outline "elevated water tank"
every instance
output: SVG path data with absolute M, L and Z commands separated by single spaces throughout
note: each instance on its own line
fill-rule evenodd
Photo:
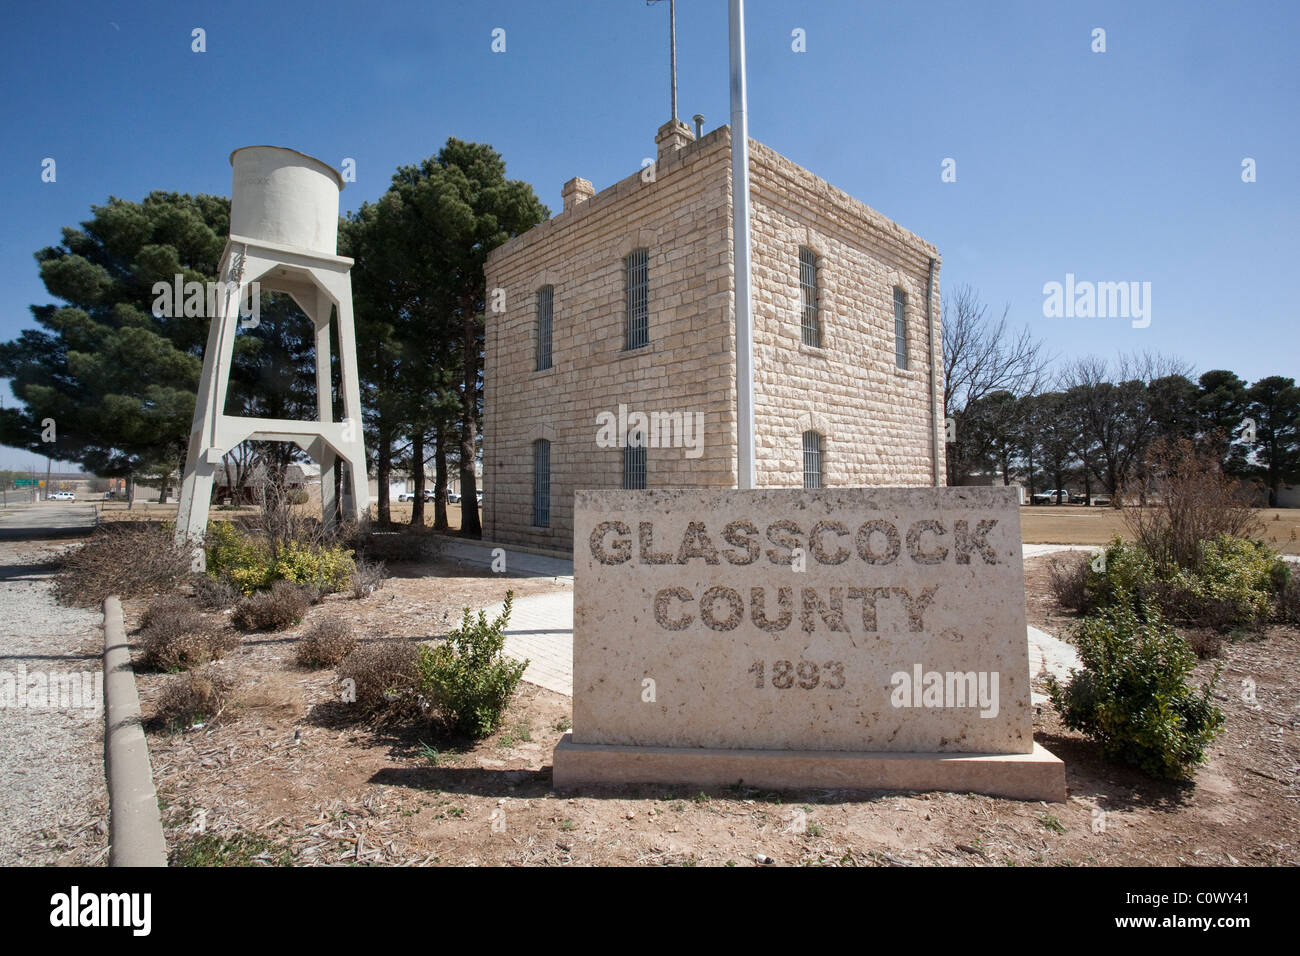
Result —
M 297 247 L 305 250 L 332 255 L 337 254 L 337 234 L 339 211 L 339 193 L 344 184 L 340 174 L 324 162 L 292 149 L 269 146 L 250 146 L 237 149 L 230 156 L 233 172 L 230 234 Z

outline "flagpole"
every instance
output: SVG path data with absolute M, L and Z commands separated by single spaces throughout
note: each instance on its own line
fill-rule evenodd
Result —
M 753 356 L 749 166 L 743 0 L 731 0 L 729 9 L 732 186 L 734 280 L 735 292 L 737 445 L 737 489 L 746 490 L 756 487 L 756 474 L 754 453 Z

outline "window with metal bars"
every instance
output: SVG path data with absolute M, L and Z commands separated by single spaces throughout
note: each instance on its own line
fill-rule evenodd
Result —
M 821 337 L 820 318 L 818 308 L 817 257 L 813 250 L 806 247 L 800 247 L 799 252 L 801 318 L 802 344 L 814 347 L 821 347 Z
M 805 431 L 803 435 L 804 481 L 804 489 L 816 489 L 822 487 L 823 438 L 817 431 Z
M 550 484 L 550 442 L 542 438 L 533 443 L 534 460 L 533 465 L 533 525 L 539 527 L 549 527 Z
M 908 359 L 906 313 L 906 296 L 901 288 L 894 287 L 893 294 L 895 329 L 896 363 L 899 369 L 908 369 Z
M 552 337 L 554 290 L 550 284 L 540 288 L 537 293 L 537 328 L 536 351 L 536 370 L 540 371 L 552 368 Z
M 627 490 L 645 490 L 647 486 L 647 454 L 645 438 L 639 431 L 629 435 L 627 445 L 624 450 L 623 488 Z
M 626 349 L 631 350 L 649 345 L 648 326 L 648 249 L 640 248 L 628 255 L 625 261 L 627 300 L 626 329 Z

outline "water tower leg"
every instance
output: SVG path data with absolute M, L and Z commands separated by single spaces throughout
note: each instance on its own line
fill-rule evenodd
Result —
M 347 462 L 350 487 L 349 516 L 356 521 L 368 513 L 369 497 L 355 341 L 350 275 L 344 273 L 333 277 L 333 290 L 337 311 L 341 379 L 340 392 L 342 400 L 344 456 Z
M 333 387 L 331 369 L 331 348 L 330 320 L 333 303 L 331 296 L 325 289 L 318 287 L 312 318 L 315 324 L 316 380 L 318 419 L 322 424 L 333 422 Z M 313 456 L 320 466 L 322 517 L 324 527 L 331 530 L 335 527 L 338 510 L 335 494 L 335 472 L 337 457 L 332 447 L 323 440 L 318 439 L 313 445 Z
M 175 537 L 178 544 L 201 539 L 205 533 L 216 466 L 227 447 L 222 445 L 221 428 L 239 312 L 240 294 L 223 301 L 222 313 L 211 321 L 182 482 Z M 222 275 L 232 278 L 232 250 L 228 247 L 223 257 Z

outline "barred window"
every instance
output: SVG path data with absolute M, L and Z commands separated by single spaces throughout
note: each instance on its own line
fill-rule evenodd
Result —
M 628 255 L 625 261 L 627 300 L 626 333 L 626 349 L 630 350 L 648 345 L 648 249 L 640 248 Z
M 803 435 L 804 479 L 804 489 L 816 489 L 822 487 L 823 437 L 816 431 L 805 431 Z
M 629 490 L 644 490 L 647 486 L 647 463 L 646 440 L 644 434 L 638 430 L 628 435 L 627 445 L 624 449 L 623 472 L 623 488 Z
M 799 253 L 801 316 L 801 326 L 802 344 L 819 348 L 821 344 L 821 331 L 818 307 L 817 258 L 813 250 L 800 246 Z
M 537 293 L 537 328 L 536 351 L 536 370 L 540 371 L 552 368 L 552 334 L 554 289 L 550 284 L 540 288 Z
M 533 525 L 537 527 L 549 527 L 550 483 L 550 442 L 542 438 L 533 443 Z
M 893 293 L 895 324 L 896 363 L 898 368 L 907 370 L 908 366 L 907 332 L 905 307 L 906 303 L 906 296 L 901 288 L 895 287 Z

